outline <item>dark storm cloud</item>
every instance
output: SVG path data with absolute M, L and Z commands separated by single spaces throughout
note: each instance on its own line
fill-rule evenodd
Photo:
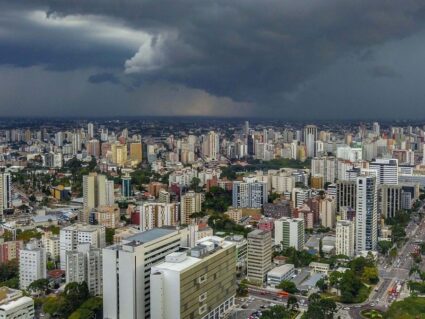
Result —
M 368 72 L 372 77 L 377 78 L 400 78 L 401 76 L 399 73 L 390 66 L 386 65 L 376 65 L 368 70 Z
M 18 13 L 36 9 L 46 12 L 49 20 L 58 21 L 57 26 L 39 27 L 42 41 L 32 37 L 17 37 L 21 40 L 0 41 L 0 63 L 6 64 L 29 65 L 39 64 L 54 65 L 58 70 L 62 66 L 78 68 L 80 64 L 116 68 L 121 65 L 134 83 L 155 83 L 163 81 L 206 91 L 212 95 L 229 97 L 237 101 L 252 102 L 260 108 L 267 107 L 285 109 L 288 94 L 297 90 L 302 84 L 348 55 L 355 55 L 360 62 L 368 63 L 373 60 L 373 49 L 389 41 L 397 41 L 423 30 L 425 21 L 425 2 L 421 0 L 365 0 L 351 1 L 329 0 L 203 0 L 138 0 L 99 0 L 63 1 L 43 0 L 21 1 L 0 1 L 4 7 Z M 138 48 L 117 45 L 114 41 L 98 42 L 90 45 L 94 39 L 103 37 L 86 37 L 82 30 L 88 31 L 100 23 L 117 23 L 121 26 L 149 35 L 141 38 Z M 71 16 L 86 17 L 89 22 L 80 29 L 60 28 L 61 20 Z M 31 21 L 21 22 L 17 19 L 14 26 L 4 26 L 5 29 L 31 32 Z M 368 71 L 369 76 L 387 77 L 396 75 L 378 65 Z M 15 58 L 12 52 L 19 52 Z M 51 40 L 54 45 L 47 45 Z
M 115 74 L 111 73 L 97 73 L 99 74 L 94 74 L 90 76 L 89 75 L 88 82 L 93 84 L 106 83 L 104 82 L 115 84 L 119 84 L 121 83 L 119 79 Z

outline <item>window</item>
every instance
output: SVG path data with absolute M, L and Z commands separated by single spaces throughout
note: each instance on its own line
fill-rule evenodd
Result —
M 206 300 L 207 298 L 207 292 L 204 293 L 199 296 L 199 302 L 202 302 Z
M 204 283 L 207 279 L 207 274 L 205 274 L 199 277 L 198 278 L 198 283 L 200 284 Z
M 200 315 L 206 312 L 208 308 L 209 307 L 205 304 L 203 305 L 199 308 L 199 313 Z

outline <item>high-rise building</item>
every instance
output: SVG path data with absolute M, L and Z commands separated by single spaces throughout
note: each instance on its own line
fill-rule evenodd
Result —
M 122 144 L 118 142 L 111 144 L 112 162 L 115 164 L 119 166 L 123 166 L 126 163 L 127 159 L 127 148 L 126 144 Z
M 204 139 L 203 143 L 202 144 L 202 154 L 210 160 L 215 160 L 219 159 L 219 135 L 213 131 L 210 131 Z
M 378 204 L 380 214 L 385 218 L 390 218 L 394 217 L 396 213 L 402 209 L 402 185 L 390 185 L 384 184 L 379 186 L 379 206 Z
M 377 159 L 369 164 L 369 169 L 377 170 L 377 184 L 398 184 L 398 159 Z
M 355 229 L 353 221 L 345 220 L 339 220 L 336 224 L 336 238 L 335 243 L 336 255 L 345 255 L 349 257 L 353 257 L 354 255 L 355 234 L 354 229 Z
M 181 210 L 180 219 L 182 224 L 190 224 L 191 222 L 191 215 L 194 213 L 200 212 L 201 211 L 201 207 L 203 200 L 203 194 L 201 193 L 196 193 L 192 191 L 188 191 L 185 195 L 181 196 Z
M 36 280 L 46 278 L 46 254 L 44 248 L 36 247 L 29 243 L 26 248 L 20 250 L 19 257 L 19 273 L 20 289 L 26 290 L 31 283 Z
M 83 281 L 87 283 L 90 294 L 95 296 L 102 295 L 103 291 L 102 254 L 102 249 L 94 248 L 88 243 L 83 244 L 79 244 L 76 250 L 66 252 L 66 283 L 75 282 L 81 283 Z
M 12 207 L 11 182 L 11 177 L 10 173 L 2 172 L 0 174 L 0 212 L 1 218 L 3 217 L 3 213 L 5 209 L 8 209 Z
M 355 229 L 356 235 L 356 252 L 376 250 L 377 242 L 377 225 L 378 221 L 377 200 L 377 186 L 376 177 L 372 176 L 363 175 L 358 177 L 356 183 L 356 225 Z
M 111 190 L 113 198 L 113 182 L 108 181 L 105 175 L 95 173 L 91 173 L 88 175 L 83 176 L 83 204 L 85 209 L 92 209 L 104 205 L 110 205 L 114 203 L 113 199 L 111 197 Z
M 244 181 L 233 181 L 232 198 L 232 206 L 236 208 L 261 208 L 264 203 L 267 203 L 268 197 L 268 191 L 267 182 L 259 181 L 254 177 L 244 178 Z
M 14 241 L 1 242 L 0 245 L 0 264 L 13 260 L 19 257 L 19 253 L 22 248 L 23 250 L 23 241 L 21 240 L 16 240 Z M 1 241 L 5 240 L 2 237 Z
M 123 239 L 121 244 L 108 247 L 103 250 L 103 278 L 109 278 L 103 282 L 103 304 L 104 318 L 114 319 L 127 318 L 137 319 L 154 318 L 151 314 L 150 293 L 150 281 L 151 267 L 164 261 L 166 256 L 179 250 L 181 246 L 187 247 L 187 240 L 188 234 L 187 229 L 179 229 L 175 227 L 166 227 L 149 230 Z
M 291 199 L 295 208 L 299 208 L 303 206 L 304 202 L 309 199 L 311 195 L 311 191 L 310 189 L 294 188 L 293 188 L 291 196 L 293 197 Z
M 248 247 L 247 252 L 247 277 L 250 281 L 254 281 L 259 283 L 263 283 L 266 279 L 267 272 L 271 270 L 272 266 L 271 262 L 272 250 L 272 243 L 271 232 L 257 229 L 247 234 Z
M 79 244 L 88 243 L 94 248 L 101 248 L 105 247 L 105 227 L 100 225 L 89 225 L 75 224 L 70 226 L 62 228 L 60 231 L 60 257 L 61 269 L 65 271 L 66 265 L 66 252 L 71 251 L 77 250 Z
M 373 132 L 376 136 L 380 136 L 380 126 L 378 122 L 374 122 L 373 125 L 372 130 Z
M 313 125 L 306 125 L 304 129 L 304 141 L 306 148 L 307 157 L 314 157 L 315 155 L 315 142 L 317 139 L 317 126 Z
M 132 142 L 134 143 L 130 143 L 130 160 L 136 162 L 137 164 L 141 162 L 142 162 L 142 143 L 140 142 Z
M 304 219 L 300 218 L 292 218 L 284 217 L 275 221 L 275 225 L 274 230 L 275 234 L 274 243 L 277 247 L 278 245 L 284 250 L 290 247 L 293 247 L 297 250 L 303 250 L 304 246 L 305 236 L 305 224 Z
M 174 203 L 147 202 L 144 202 L 138 209 L 140 213 L 140 230 L 143 231 L 165 226 L 176 226 L 178 219 L 178 206 Z
M 89 139 L 92 139 L 94 136 L 94 124 L 92 123 L 88 123 L 88 135 Z
M 320 199 L 319 204 L 319 212 L 321 224 L 323 227 L 334 228 L 335 223 L 336 219 L 336 200 L 333 198 L 329 196 Z
M 338 212 L 340 211 L 341 207 L 349 207 L 355 209 L 356 205 L 356 181 L 346 181 L 338 180 L 336 184 L 336 202 L 337 206 L 336 208 Z
M 89 155 L 97 158 L 100 157 L 100 144 L 99 140 L 95 139 L 91 139 L 87 144 L 87 154 Z
M 127 174 L 123 176 L 122 175 L 121 181 L 122 179 L 122 183 L 121 192 L 123 197 L 127 198 L 132 196 L 131 179 L 131 177 Z
M 334 183 L 336 178 L 336 162 L 337 164 L 335 157 L 330 157 L 324 156 L 326 157 L 318 157 L 312 158 L 311 163 L 311 172 L 312 176 L 322 176 L 324 181 L 324 183 Z
M 60 130 L 59 132 L 55 133 L 55 145 L 59 147 L 62 147 L 63 145 L 63 134 Z
M 219 237 L 206 237 L 199 241 L 190 251 L 176 252 L 167 255 L 164 262 L 152 267 L 150 279 L 151 293 L 151 318 L 160 319 L 176 319 L 191 318 L 195 319 L 214 318 L 220 318 L 230 313 L 234 305 L 234 300 L 236 292 L 236 251 L 235 244 L 224 240 Z

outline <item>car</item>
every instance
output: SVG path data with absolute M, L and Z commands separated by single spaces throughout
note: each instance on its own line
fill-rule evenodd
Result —
M 342 309 L 346 310 L 350 310 L 350 307 L 345 307 Z

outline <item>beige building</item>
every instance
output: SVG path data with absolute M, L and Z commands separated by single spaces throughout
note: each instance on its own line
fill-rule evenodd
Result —
M 129 144 L 130 154 L 130 160 L 136 164 L 138 164 L 142 162 L 142 143 L 140 142 L 134 142 Z
M 160 319 L 176 319 L 191 318 L 195 319 L 218 318 L 223 318 L 233 309 L 236 290 L 236 251 L 235 244 L 226 241 L 218 237 L 206 237 L 188 252 L 176 252 L 168 255 L 163 263 L 152 267 L 151 276 L 151 318 Z
M 200 212 L 201 211 L 201 207 L 203 200 L 203 194 L 201 193 L 196 193 L 192 191 L 190 191 L 181 197 L 181 224 L 189 224 L 192 222 L 191 219 L 191 215 L 194 213 Z
M 95 214 L 97 223 L 107 228 L 115 228 L 119 227 L 120 219 L 120 210 L 118 206 L 119 205 L 106 205 L 102 206 L 99 206 L 98 209 Z
M 0 318 L 5 319 L 33 319 L 35 315 L 34 310 L 34 302 L 32 298 L 23 295 L 22 291 L 13 289 L 4 286 L 0 288 Z
M 237 223 L 241 220 L 242 216 L 242 209 L 240 209 L 231 207 L 223 214 L 225 214 L 231 219 Z
M 15 259 L 19 257 L 19 251 L 24 248 L 23 247 L 23 240 L 13 241 L 2 242 L 5 240 L 2 238 L 0 238 L 0 263 L 4 263 Z
M 118 142 L 117 142 L 111 145 L 112 161 L 112 162 L 118 166 L 124 166 L 124 165 L 127 161 L 127 146 L 126 144 L 122 144 Z
M 271 270 L 272 266 L 272 245 L 271 232 L 267 231 L 257 230 L 248 233 L 247 239 L 248 243 L 247 258 L 247 278 L 251 281 L 257 282 L 261 283 L 265 281 L 267 273 Z
M 319 213 L 322 227 L 328 227 L 332 229 L 335 225 L 336 217 L 336 202 L 334 198 L 332 197 L 327 197 L 319 200 Z

